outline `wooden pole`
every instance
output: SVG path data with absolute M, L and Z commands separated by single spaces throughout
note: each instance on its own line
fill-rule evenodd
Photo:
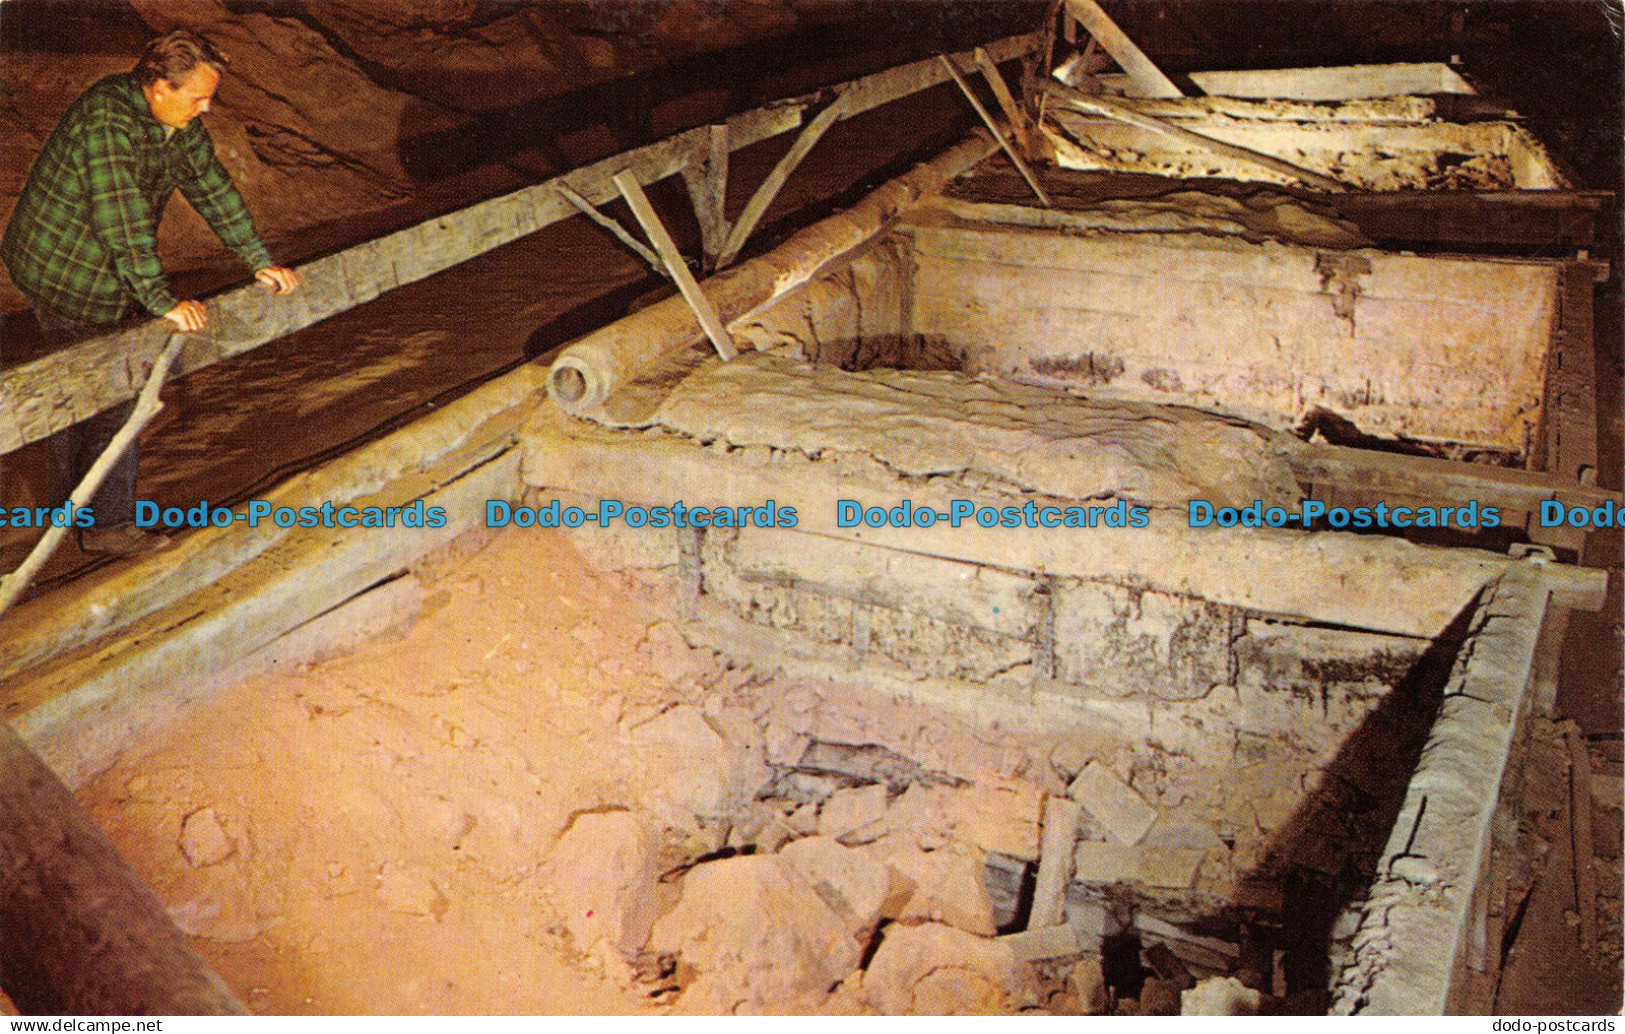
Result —
M 725 361 L 732 360 L 737 353 L 726 327 L 714 306 L 695 280 L 682 256 L 658 217 L 636 177 L 628 170 L 615 174 L 613 180 L 651 241 L 675 283 L 718 353 Z
M 938 55 L 941 61 L 991 133 L 1045 208 L 1053 208 L 1053 203 L 1023 159 L 1000 130 L 990 114 L 975 95 L 968 83 L 951 60 L 945 55 Z
M 70 496 L 70 511 L 75 511 L 88 505 L 113 467 L 146 425 L 163 408 L 158 396 L 162 383 L 185 341 L 184 334 L 171 334 L 166 346 L 157 359 L 129 418 L 115 435 Z M 67 525 L 50 528 L 16 570 L 0 579 L 0 616 L 18 599 L 27 585 L 48 560 L 69 530 Z
M 1296 178 L 1322 190 L 1341 192 L 1353 189 L 1349 185 L 1330 177 L 1307 169 L 1277 157 L 1190 131 L 1163 119 L 1141 113 L 1118 103 L 1098 96 L 1089 96 L 1072 89 L 1051 84 L 1048 90 L 1064 98 L 1062 103 L 1075 110 L 1116 120 L 1223 156 L 1257 165 L 1278 173 Z
M 1042 815 L 1041 852 L 1027 927 L 1031 929 L 1053 926 L 1066 921 L 1065 894 L 1073 872 L 1074 852 L 1078 835 L 1082 809 L 1079 803 L 1068 798 L 1051 795 L 1045 798 Z
M 688 163 L 681 170 L 701 232 L 705 272 L 712 272 L 718 268 L 718 260 L 730 231 L 725 212 L 730 153 L 728 124 L 723 123 L 710 126 Z
M 248 1011 L 190 948 L 161 903 L 64 786 L 5 722 L 0 724 L 0 985 L 23 1013 L 34 1014 L 123 1015 L 245 1015 Z
M 1012 134 L 1023 152 L 1030 156 L 1031 144 L 1025 114 L 1017 103 L 999 70 L 984 48 L 978 47 L 974 49 L 974 59 L 1003 111 L 1010 125 Z

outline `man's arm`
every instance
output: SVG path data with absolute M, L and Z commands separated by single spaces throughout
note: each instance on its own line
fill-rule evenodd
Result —
M 257 274 L 262 270 L 279 269 L 257 232 L 247 207 L 224 167 L 219 161 L 208 133 L 199 121 L 181 131 L 185 139 L 175 141 L 183 146 L 183 157 L 190 170 L 190 175 L 180 175 L 178 185 L 180 191 L 225 244 Z M 281 293 L 286 293 L 278 283 L 272 282 Z
M 157 254 L 156 221 L 137 185 L 135 151 L 127 126 L 114 117 L 94 118 L 84 129 L 87 180 L 91 224 L 121 280 L 128 286 L 140 304 L 154 315 L 166 315 L 178 304 L 168 287 Z

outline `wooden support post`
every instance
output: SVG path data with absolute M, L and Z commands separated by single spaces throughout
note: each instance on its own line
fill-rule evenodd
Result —
M 1178 88 L 1111 19 L 1095 0 L 1066 0 L 1067 10 L 1118 63 L 1128 75 L 1141 94 L 1150 97 L 1179 97 L 1184 95 Z
M 1031 143 L 1025 114 L 1017 103 L 1002 75 L 984 48 L 978 46 L 974 51 L 975 61 L 1001 107 L 1010 126 L 1012 135 L 1024 154 L 1031 155 Z
M 715 270 L 726 241 L 729 229 L 725 211 L 730 152 L 729 126 L 724 123 L 710 126 L 681 172 L 690 197 L 701 232 L 704 267 L 707 272 Z
M 671 278 L 660 257 L 634 237 L 616 221 L 603 214 L 589 201 L 565 183 L 560 182 L 555 187 L 570 203 L 591 220 L 611 233 L 625 245 L 637 254 L 659 274 Z
M 1115 120 L 1230 158 L 1255 164 L 1280 174 L 1293 177 L 1322 190 L 1344 192 L 1354 188 L 1331 177 L 1306 169 L 1277 157 L 1190 131 L 1163 119 L 1141 113 L 1117 102 L 1103 97 L 1086 95 L 1058 84 L 1051 84 L 1048 91 L 1064 98 L 1063 104 L 1074 110 Z
M 722 267 L 732 263 L 759 222 L 790 176 L 822 136 L 847 113 L 842 98 L 838 97 L 807 124 L 790 149 L 780 160 L 748 201 L 737 222 L 733 227 L 718 259 L 718 266 Z
M 0 931 L 0 980 L 6 993 L 24 1013 L 96 1015 L 245 1015 L 247 1010 L 191 950 L 163 906 L 66 788 L 9 726 L 0 721 Z
M 1082 808 L 1079 803 L 1066 797 L 1048 796 L 1044 801 L 1042 819 L 1042 840 L 1039 865 L 1028 922 L 1028 930 L 1057 925 L 1066 921 L 1065 899 L 1067 887 L 1072 877 L 1074 854 Z
M 1043 205 L 1046 209 L 1054 207 L 1052 202 L 1023 158 L 1015 151 L 990 114 L 975 95 L 969 84 L 951 60 L 945 54 L 938 57 L 979 116 Z
M 614 175 L 613 180 L 651 241 L 685 300 L 693 311 L 719 355 L 726 361 L 734 358 L 737 353 L 726 328 L 717 311 L 689 271 L 685 261 L 654 210 L 636 177 L 628 170 Z

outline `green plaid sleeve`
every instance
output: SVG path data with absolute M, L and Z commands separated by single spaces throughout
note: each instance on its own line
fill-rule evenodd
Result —
M 254 271 L 274 264 L 272 257 L 259 236 L 244 201 L 217 156 L 210 137 L 199 121 L 182 131 L 183 138 L 174 142 L 184 147 L 183 155 L 192 175 L 177 177 L 180 191 L 226 245 Z
M 178 303 L 169 290 L 157 254 L 156 219 L 137 182 L 136 144 L 131 140 L 131 128 L 124 120 L 103 118 L 87 123 L 84 134 L 85 169 L 91 227 L 110 257 L 116 273 L 142 306 L 154 315 L 162 316 Z

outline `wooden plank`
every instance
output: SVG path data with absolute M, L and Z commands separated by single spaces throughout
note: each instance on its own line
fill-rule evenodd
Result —
M 844 116 L 844 106 L 838 97 L 820 112 L 804 128 L 789 150 L 777 163 L 753 194 L 730 231 L 717 260 L 718 267 L 724 267 L 732 263 L 759 222 L 790 176 L 825 133 Z
M 627 170 L 613 176 L 613 180 L 653 244 L 666 268 L 717 352 L 726 362 L 738 354 L 727 329 L 715 307 L 695 280 L 679 250 L 664 227 L 635 176 Z
M 1026 163 L 1011 145 L 990 114 L 981 103 L 950 58 L 945 55 L 939 59 L 990 132 L 1046 209 L 1054 206 L 1052 202 Z
M 389 484 L 354 505 L 403 506 L 416 499 L 444 509 L 448 520 L 440 528 L 299 528 L 252 562 L 131 626 L 124 634 L 8 681 L 3 694 L 7 718 L 35 751 L 71 782 L 104 768 L 137 739 L 155 713 L 182 706 L 187 680 L 208 676 L 340 604 L 407 570 L 418 558 L 483 525 L 485 501 L 518 497 L 517 450 L 511 450 L 471 470 L 453 474 L 453 468 L 415 472 Z
M 1595 871 L 1592 820 L 1591 763 L 1585 739 L 1576 723 L 1567 720 L 1563 725 L 1565 738 L 1570 752 L 1570 805 L 1572 861 L 1581 946 L 1589 952 L 1598 944 L 1597 887 Z
M 984 48 L 978 46 L 974 51 L 975 61 L 1004 113 L 1012 134 L 1024 154 L 1030 155 L 1031 142 L 1029 128 L 1025 114 L 1015 99 L 998 68 Z
M 1140 94 L 1151 97 L 1178 97 L 1184 95 L 1175 85 L 1116 24 L 1094 0 L 1066 0 L 1066 9 L 1117 62 L 1130 77 Z
M 703 141 L 682 171 L 683 176 L 701 232 L 705 268 L 708 273 L 718 267 L 718 258 L 726 241 L 729 229 L 725 211 L 730 154 L 729 143 L 730 127 L 726 123 L 711 126 Z
M 1028 923 L 1029 930 L 1054 926 L 1066 922 L 1066 889 L 1072 878 L 1073 855 L 1083 808 L 1079 803 L 1066 797 L 1050 795 L 1045 798 L 1042 817 L 1040 860 L 1035 882 Z
M 1245 98 L 1332 101 L 1404 95 L 1441 94 L 1473 94 L 1477 92 L 1454 69 L 1440 62 L 1421 62 L 1256 70 L 1191 72 L 1189 78 L 1208 95 Z
M 298 532 L 262 519 L 255 525 L 200 529 L 185 536 L 167 550 L 97 572 L 16 607 L 0 624 L 0 680 L 10 680 L 20 673 L 130 625 L 208 585 L 228 580 L 233 572 Z M 530 410 L 525 406 L 535 390 L 528 371 L 519 371 L 488 384 L 392 434 L 288 480 L 263 496 L 272 508 L 351 503 L 421 469 L 441 466 L 458 474 L 479 465 L 511 445 Z M 0 693 L 0 719 L 13 716 L 7 694 Z
M 8 726 L 0 722 L 0 930 L 0 985 L 24 1014 L 131 1015 L 247 1015 L 247 1010 L 192 950 L 162 904 L 68 790 Z
M 1396 539 L 1346 534 L 1186 528 L 1183 513 L 1153 512 L 1154 536 L 1138 529 L 1095 528 L 1063 535 L 1047 529 L 978 528 L 973 536 L 947 527 L 838 529 L 834 523 L 838 499 L 859 499 L 867 506 L 895 507 L 905 499 L 946 512 L 959 493 L 946 486 L 840 478 L 828 464 L 808 462 L 781 469 L 750 468 L 692 444 L 573 425 L 537 429 L 526 454 L 525 481 L 540 488 L 580 489 L 624 499 L 683 499 L 693 506 L 756 506 L 769 497 L 798 510 L 800 530 L 1003 569 L 1136 584 L 1161 592 L 1197 596 L 1259 612 L 1412 636 L 1436 636 L 1509 561 L 1489 552 L 1419 546 Z M 979 504 L 1002 506 L 1011 500 L 986 492 Z M 1575 578 L 1596 580 L 1603 572 L 1576 572 Z
M 224 322 L 248 328 L 244 336 L 215 340 L 213 349 L 188 349 L 176 366 L 176 376 L 237 355 L 359 305 L 392 288 L 421 279 L 576 214 L 577 210 L 554 189 L 563 182 L 596 206 L 616 197 L 613 174 L 628 169 L 646 184 L 680 172 L 697 154 L 714 146 L 714 127 L 701 126 L 658 142 L 600 160 L 544 182 L 425 222 L 299 266 L 302 288 L 287 297 L 272 296 L 254 284 L 216 295 L 209 301 L 216 326 Z M 170 323 L 156 320 L 138 327 L 86 341 L 0 373 L 0 454 L 8 453 L 136 395 L 150 365 L 162 349 Z M 933 58 L 862 77 L 841 89 L 851 116 L 944 82 L 947 76 Z M 801 126 L 803 109 L 815 102 L 816 94 L 771 103 L 727 119 L 727 149 L 736 151 Z M 985 45 L 992 59 L 1001 62 L 1033 52 L 1041 39 L 1038 33 L 1022 33 Z

